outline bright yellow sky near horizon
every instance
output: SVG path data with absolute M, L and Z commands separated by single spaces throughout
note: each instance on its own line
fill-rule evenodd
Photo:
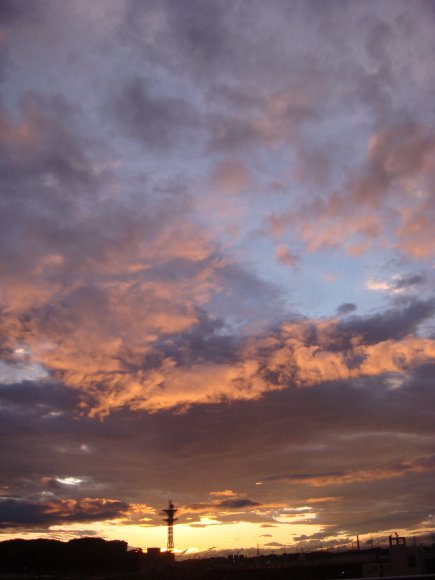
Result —
M 206 518 L 200 526 L 181 524 L 174 525 L 174 534 L 175 552 L 195 553 L 211 550 L 239 550 L 259 547 L 272 548 L 279 548 L 279 546 L 265 546 L 270 542 L 275 542 L 283 544 L 282 549 L 286 547 L 291 548 L 293 536 L 318 532 L 324 528 L 316 524 L 285 524 L 269 528 L 265 528 L 256 523 L 243 522 L 227 524 L 222 524 L 217 521 Z M 165 550 L 167 537 L 167 526 L 153 526 L 123 525 L 115 522 L 96 522 L 85 525 L 79 523 L 51 526 L 47 533 L 31 532 L 19 535 L 27 539 L 34 539 L 42 537 L 55 539 L 68 540 L 76 536 L 85 527 L 88 533 L 103 537 L 107 540 L 123 540 L 127 542 L 130 548 L 137 548 L 160 547 Z

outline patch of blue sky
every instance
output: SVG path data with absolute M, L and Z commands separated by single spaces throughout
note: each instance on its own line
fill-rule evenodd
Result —
M 27 381 L 37 381 L 46 378 L 48 375 L 47 371 L 40 365 L 36 363 L 29 363 L 21 362 L 13 363 L 0 360 L 0 384 L 18 384 Z

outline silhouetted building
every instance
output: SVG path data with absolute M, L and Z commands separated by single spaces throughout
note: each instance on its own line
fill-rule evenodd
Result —
M 147 549 L 146 553 L 142 555 L 141 561 L 140 570 L 143 571 L 155 570 L 172 567 L 175 561 L 174 554 L 171 552 L 162 552 L 159 547 L 151 547 Z
M 407 576 L 425 573 L 426 571 L 424 552 L 423 548 L 418 546 L 407 546 L 406 540 L 404 537 L 400 537 L 396 534 L 389 537 L 389 545 L 391 569 L 392 576 Z

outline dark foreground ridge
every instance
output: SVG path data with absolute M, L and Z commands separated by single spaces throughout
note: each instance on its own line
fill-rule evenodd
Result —
M 32 575 L 48 574 L 52 575 L 86 573 L 93 574 L 100 572 L 136 572 L 139 568 L 139 560 L 140 550 L 133 550 L 129 551 L 127 542 L 118 540 L 109 541 L 99 538 L 81 538 L 63 542 L 55 540 L 41 539 L 32 540 L 14 539 L 0 542 L 0 571 L 2 575 L 9 573 Z
M 32 578 L 66 580 L 92 579 L 97 580 L 215 580 L 325 580 L 359 578 L 410 578 L 435 579 L 435 546 L 420 546 L 392 545 L 388 548 L 376 548 L 343 552 L 318 551 L 309 553 L 271 554 L 249 558 L 241 555 L 176 561 L 172 553 L 161 552 L 159 548 L 149 548 L 146 553 L 139 549 L 129 550 L 125 541 L 107 541 L 100 538 L 82 538 L 64 542 L 53 540 L 29 540 L 17 539 L 0 542 L 0 580 L 23 580 Z

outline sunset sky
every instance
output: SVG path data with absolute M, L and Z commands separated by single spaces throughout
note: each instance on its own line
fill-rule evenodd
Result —
M 1 434 L 0 539 L 41 537 L 63 539 L 92 535 L 128 541 L 131 547 L 166 546 L 162 510 L 171 498 L 179 510 L 174 544 L 179 552 L 255 548 L 280 550 L 344 545 L 359 534 L 362 542 L 397 531 L 407 536 L 430 533 L 435 527 L 435 234 L 435 1 L 425 0 L 0 0 L 0 430 Z

